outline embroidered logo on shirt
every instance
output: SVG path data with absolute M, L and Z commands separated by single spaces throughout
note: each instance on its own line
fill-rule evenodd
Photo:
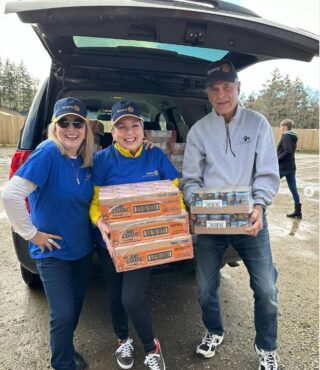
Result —
M 159 171 L 158 170 L 154 170 L 154 171 L 147 172 L 145 175 L 146 177 L 151 176 L 158 176 L 159 175 Z
M 248 144 L 252 142 L 251 138 L 250 137 L 245 135 L 242 139 L 243 140 L 239 143 L 242 144 Z

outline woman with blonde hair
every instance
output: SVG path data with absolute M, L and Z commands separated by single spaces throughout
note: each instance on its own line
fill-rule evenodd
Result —
M 4 190 L 2 198 L 6 211 L 15 231 L 29 242 L 29 253 L 35 261 L 43 284 L 50 308 L 50 341 L 52 354 L 51 365 L 55 370 L 80 370 L 86 367 L 85 361 L 74 349 L 73 338 L 81 310 L 91 265 L 91 253 L 93 248 L 92 227 L 89 217 L 89 208 L 93 193 L 92 171 L 93 135 L 86 117 L 87 111 L 82 101 L 69 97 L 58 100 L 55 105 L 52 121 L 48 128 L 48 138 L 37 147 L 23 166 L 19 168 Z M 29 197 L 30 215 L 28 214 L 25 203 L 25 197 Z

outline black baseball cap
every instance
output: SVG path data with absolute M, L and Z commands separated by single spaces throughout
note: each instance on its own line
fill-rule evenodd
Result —
M 224 60 L 220 60 L 211 64 L 207 73 L 206 82 L 206 90 L 213 82 L 220 81 L 235 82 L 235 81 L 238 77 L 237 73 L 234 66 L 230 61 Z
M 123 100 L 116 102 L 112 107 L 111 117 L 112 125 L 113 125 L 117 122 L 123 117 L 127 116 L 134 117 L 138 118 L 139 120 L 143 120 L 143 117 L 142 117 L 140 108 L 138 104 L 132 101 L 124 100 Z

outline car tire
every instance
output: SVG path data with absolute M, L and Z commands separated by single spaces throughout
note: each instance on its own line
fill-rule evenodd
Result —
M 31 288 L 36 288 L 42 285 L 41 282 L 41 280 L 38 274 L 35 274 L 30 271 L 20 264 L 20 269 L 22 278 L 27 285 Z

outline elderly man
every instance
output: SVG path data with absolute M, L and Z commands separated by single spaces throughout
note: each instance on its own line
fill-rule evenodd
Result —
M 245 227 L 246 235 L 199 235 L 197 253 L 197 277 L 199 301 L 202 311 L 202 319 L 207 330 L 196 349 L 197 355 L 207 358 L 214 356 L 216 347 L 223 342 L 224 332 L 218 293 L 220 282 L 220 268 L 223 255 L 228 245 L 232 244 L 242 258 L 250 276 L 250 286 L 254 293 L 254 318 L 256 333 L 254 348 L 259 357 L 261 370 L 278 370 L 276 351 L 277 327 L 277 290 L 276 286 L 277 272 L 273 264 L 265 212 L 277 192 L 279 185 L 279 174 L 277 157 L 271 128 L 265 117 L 258 113 L 244 108 L 239 103 L 240 83 L 232 62 L 222 60 L 212 64 L 207 74 L 206 93 L 214 110 L 193 125 L 188 134 L 183 166 L 184 193 L 186 202 L 190 205 L 193 191 L 203 187 L 252 186 L 253 210 L 250 216 L 250 226 Z

